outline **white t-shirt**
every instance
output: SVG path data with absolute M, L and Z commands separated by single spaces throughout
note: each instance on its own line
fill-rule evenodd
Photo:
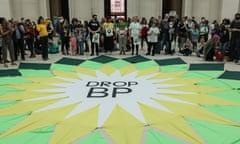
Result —
M 139 37 L 140 35 L 141 26 L 140 23 L 136 22 L 137 23 L 132 22 L 129 27 L 129 28 L 131 31 L 131 37 L 135 38 L 133 37 Z
M 148 42 L 157 43 L 158 41 L 158 35 L 160 32 L 158 27 L 151 27 L 148 32 Z

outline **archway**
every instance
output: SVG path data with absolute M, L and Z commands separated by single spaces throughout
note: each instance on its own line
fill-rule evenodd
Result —
M 176 11 L 176 13 L 180 18 L 182 15 L 182 0 L 163 0 L 163 5 L 162 16 L 164 16 L 164 14 L 169 13 L 171 11 Z

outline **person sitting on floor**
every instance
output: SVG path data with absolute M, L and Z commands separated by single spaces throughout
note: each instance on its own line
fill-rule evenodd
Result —
M 183 46 L 180 51 L 180 53 L 184 55 L 184 56 L 188 56 L 192 54 L 193 48 L 193 46 L 190 39 L 188 38 L 187 38 L 184 44 L 183 45 Z

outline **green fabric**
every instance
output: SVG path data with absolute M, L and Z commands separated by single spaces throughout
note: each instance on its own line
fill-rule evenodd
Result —
M 58 70 L 70 72 L 74 72 L 76 69 L 76 67 L 71 65 L 59 64 L 52 64 L 51 67 L 52 70 Z
M 210 86 L 215 87 L 223 88 L 238 89 L 240 86 L 240 81 L 236 80 L 232 80 L 216 79 L 212 79 L 214 80 L 210 80 L 198 83 L 198 85 Z
M 236 80 L 240 80 L 240 72 L 232 71 L 227 71 L 225 72 L 218 78 L 223 79 L 229 79 Z
M 151 59 L 146 58 L 142 56 L 138 55 L 139 56 L 128 57 L 130 58 L 126 58 L 122 59 L 130 63 L 136 63 L 149 61 Z
M 0 85 L 16 84 L 31 83 L 31 81 L 27 80 L 22 77 L 0 77 Z
M 17 115 L 5 116 L 1 116 L 0 119 L 0 126 L 1 124 L 0 129 L 0 134 L 5 132 L 18 123 L 24 119 L 28 116 L 30 115 L 28 114 L 20 114 L 22 115 Z M 1 143 L 1 138 L 0 141 Z
M 214 123 L 200 121 L 194 120 L 190 120 L 188 119 L 187 121 L 196 131 L 208 144 L 235 144 L 239 143 L 240 139 L 240 127 L 238 126 L 231 126 Z
M 118 59 L 111 57 L 102 55 L 95 58 L 91 59 L 90 60 L 92 61 L 104 64 L 117 60 Z
M 159 66 L 155 61 L 147 61 L 145 62 L 138 63 L 134 66 L 136 66 L 138 70 L 148 69 L 149 68 Z
M 190 64 L 189 69 L 191 71 L 196 71 L 194 70 L 201 71 L 224 71 L 224 64 L 222 63 L 217 63 L 219 64 L 213 63 L 211 64 L 205 63 L 201 64 Z
M 0 77 L 13 76 L 21 76 L 21 74 L 18 70 L 12 69 L 13 70 L 9 69 L 11 70 L 0 70 Z
M 3 95 L 13 93 L 21 92 L 23 90 L 20 90 L 12 88 L 4 87 L 5 86 L 0 86 L 0 96 Z
M 103 65 L 103 64 L 92 61 L 86 61 L 81 64 L 80 65 L 81 67 L 90 69 L 95 70 L 100 69 Z
M 47 144 L 49 141 L 55 128 L 54 126 L 48 126 L 50 127 L 43 128 L 29 132 L 23 133 L 24 134 L 19 134 L 3 138 L 0 139 L 0 144 Z
M 49 77 L 53 76 L 51 72 L 52 71 L 46 70 L 20 70 L 20 71 L 24 77 Z
M 202 106 L 212 112 L 217 114 L 227 119 L 231 120 L 240 124 L 240 106 Z
M 168 136 L 161 135 L 161 134 L 153 130 L 149 130 L 147 133 L 146 142 L 145 144 L 183 144 L 183 142 L 178 141 L 173 138 L 172 138 Z
M 63 58 L 58 61 L 54 63 L 58 64 L 71 65 L 75 66 L 79 65 L 86 60 L 77 59 L 67 58 Z
M 108 144 L 108 142 L 107 142 L 99 131 L 97 131 L 93 133 L 88 136 L 82 140 L 81 140 L 77 143 L 75 144 Z
M 3 108 L 4 108 L 8 107 L 17 103 L 17 101 L 0 101 L 0 109 Z
M 229 91 L 221 91 L 208 93 L 206 94 L 210 95 L 220 98 L 236 102 L 240 102 L 240 90 L 231 90 Z
M 129 65 L 129 63 L 123 60 L 118 60 L 108 63 L 110 65 L 115 68 L 120 69 Z
M 32 63 L 20 63 L 19 68 L 20 69 L 28 69 L 43 70 L 49 70 L 51 65 L 52 64 L 46 64 Z
M 173 65 L 182 64 L 186 64 L 186 62 L 185 62 L 180 58 L 174 58 L 170 59 L 165 59 L 159 60 L 155 60 L 158 65 L 162 66 Z
M 164 66 L 160 66 L 161 73 L 162 72 L 173 72 L 186 71 L 187 69 L 187 65 L 186 64 L 182 64 L 180 65 L 174 65 Z
M 220 76 L 223 72 L 224 71 L 189 71 L 183 75 L 181 76 L 184 78 L 216 78 Z

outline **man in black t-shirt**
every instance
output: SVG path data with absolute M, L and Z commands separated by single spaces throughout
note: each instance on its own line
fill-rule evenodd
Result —
M 95 45 L 96 53 L 97 57 L 98 55 L 98 48 L 100 35 L 99 32 L 101 27 L 100 24 L 97 19 L 97 15 L 93 15 L 92 18 L 92 19 L 89 23 L 88 29 L 90 34 L 91 48 L 91 56 L 95 55 L 94 54 L 94 47 Z M 94 41 L 93 39 L 94 37 Z
M 239 60 L 240 58 L 240 13 L 236 13 L 238 14 L 235 14 L 235 18 L 230 27 L 232 33 L 231 36 L 231 41 L 230 52 L 230 56 L 235 63 L 240 64 Z

